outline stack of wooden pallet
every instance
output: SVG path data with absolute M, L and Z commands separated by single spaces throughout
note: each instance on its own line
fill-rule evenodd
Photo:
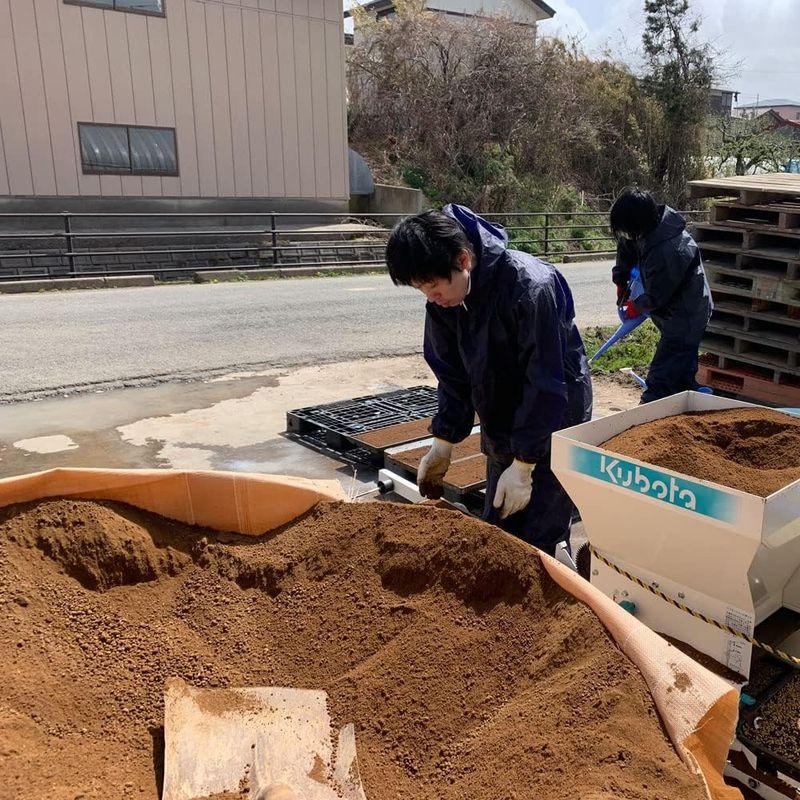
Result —
M 694 235 L 701 249 L 715 304 L 715 311 L 705 336 L 698 381 L 715 389 L 778 405 L 800 406 L 800 175 L 782 174 L 759 175 L 698 181 L 689 184 L 694 197 L 723 197 L 712 208 L 710 222 L 695 225 Z

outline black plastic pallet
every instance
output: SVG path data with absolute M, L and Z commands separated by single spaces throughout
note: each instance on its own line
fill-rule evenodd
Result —
M 372 451 L 366 448 L 355 447 L 345 450 L 337 450 L 328 445 L 324 432 L 314 431 L 305 434 L 285 433 L 288 438 L 333 459 L 342 461 L 355 467 L 366 467 L 377 468 L 381 466 L 377 461 Z
M 343 457 L 349 453 L 348 461 L 354 458 L 353 451 L 357 451 L 358 463 L 375 463 L 376 454 L 371 450 L 360 446 L 349 438 L 370 431 L 435 415 L 438 405 L 436 388 L 427 386 L 418 386 L 375 395 L 365 396 L 328 404 L 297 409 L 287 412 L 287 435 L 316 449 L 321 445 Z
M 759 757 L 759 763 L 763 762 L 789 776 L 796 781 L 800 781 L 800 765 L 788 760 L 770 748 L 756 741 L 746 733 L 746 724 L 758 716 L 760 709 L 780 691 L 787 683 L 798 679 L 797 670 L 789 667 L 789 672 L 782 677 L 777 679 L 757 700 L 756 706 L 743 712 L 737 727 L 737 738 L 754 753 Z

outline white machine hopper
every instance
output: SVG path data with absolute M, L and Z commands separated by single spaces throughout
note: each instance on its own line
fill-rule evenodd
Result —
M 783 605 L 800 613 L 800 480 L 765 498 L 691 477 L 603 450 L 602 443 L 630 427 L 685 412 L 755 407 L 747 403 L 694 392 L 687 392 L 561 431 L 553 436 L 552 463 L 554 472 L 579 509 L 589 542 L 609 561 L 682 604 L 751 636 L 755 626 Z M 654 630 L 684 641 L 746 677 L 749 673 L 751 644 L 713 626 L 672 605 L 593 557 L 591 582 L 616 601 L 629 600 L 636 604 L 636 616 Z

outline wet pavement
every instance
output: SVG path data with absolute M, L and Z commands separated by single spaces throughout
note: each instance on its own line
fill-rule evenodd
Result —
M 420 356 L 412 356 L 245 374 L 237 374 L 201 382 L 122 389 L 6 405 L 0 409 L 0 478 L 60 467 L 213 469 L 290 475 L 320 479 L 338 478 L 348 493 L 364 490 L 376 476 L 373 471 L 361 469 L 355 479 L 352 467 L 284 437 L 286 410 L 430 382 L 431 378 Z

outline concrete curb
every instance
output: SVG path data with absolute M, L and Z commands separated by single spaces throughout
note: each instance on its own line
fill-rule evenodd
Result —
M 210 270 L 198 271 L 194 273 L 194 279 L 195 283 L 228 282 L 240 281 L 246 279 L 246 273 L 240 270 L 233 269 L 231 270 Z
M 589 252 L 569 254 L 563 254 L 563 263 L 574 263 L 589 262 L 613 259 L 616 255 L 616 251 L 599 251 L 595 252 Z
M 119 276 L 42 279 L 11 281 L 0 281 L 0 293 L 14 294 L 19 293 L 27 293 L 44 291 L 111 288 L 155 286 L 155 277 L 151 275 L 121 275 Z
M 348 265 L 325 267 L 313 266 L 262 268 L 243 270 L 207 270 L 194 273 L 194 279 L 196 283 L 222 282 L 231 282 L 251 280 L 325 276 L 332 274 L 336 275 L 361 274 L 386 271 L 386 265 L 368 265 Z
M 329 273 L 346 274 L 365 274 L 373 272 L 386 272 L 388 268 L 384 265 L 377 265 L 346 265 L 339 267 L 331 267 L 323 268 L 311 266 L 297 267 L 283 267 L 276 270 L 265 270 L 261 272 L 278 272 L 280 278 L 305 277 L 311 277 L 319 275 L 325 275 Z

